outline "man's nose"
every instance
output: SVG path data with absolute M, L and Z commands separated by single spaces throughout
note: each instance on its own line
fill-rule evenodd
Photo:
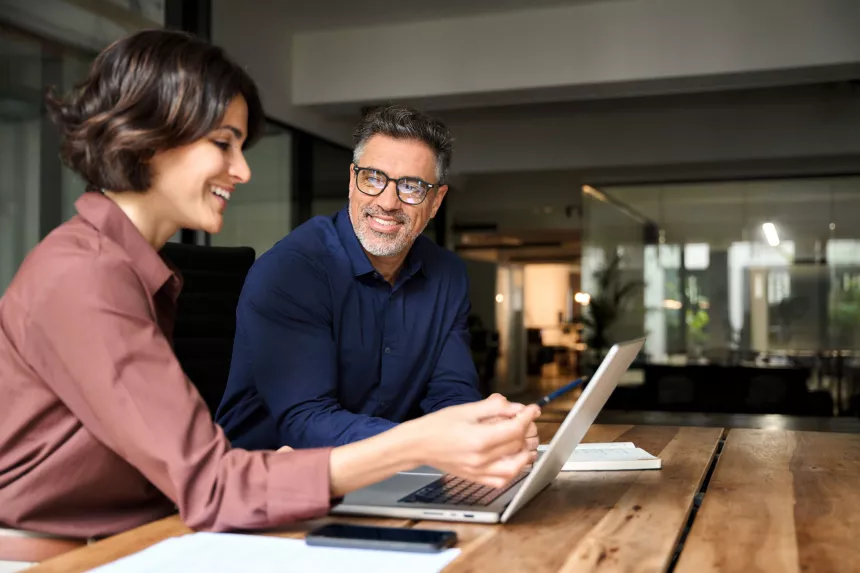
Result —
M 400 200 L 397 195 L 396 182 L 391 179 L 386 185 L 382 192 L 377 197 L 376 203 L 383 209 L 387 211 L 393 211 L 399 209 L 400 205 Z

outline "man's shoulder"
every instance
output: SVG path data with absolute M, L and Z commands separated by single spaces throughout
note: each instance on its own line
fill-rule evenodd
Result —
M 425 235 L 420 235 L 416 240 L 413 246 L 423 265 L 427 266 L 428 274 L 432 273 L 442 277 L 465 277 L 467 272 L 465 263 L 457 254 L 446 248 L 439 245 Z
M 302 224 L 276 243 L 255 261 L 248 273 L 243 290 L 244 295 L 252 297 L 268 296 L 274 290 L 282 293 L 289 292 L 303 296 L 320 293 L 329 284 L 333 269 L 340 263 L 337 254 L 336 231 L 331 217 L 317 216 Z
M 336 230 L 331 217 L 315 216 L 299 226 L 277 242 L 267 251 L 259 257 L 255 265 L 263 266 L 274 265 L 288 261 L 292 263 L 305 264 L 312 267 L 319 267 L 324 266 L 326 261 L 333 252 L 334 241 L 337 235 Z
M 270 250 L 287 253 L 302 253 L 312 256 L 329 252 L 331 247 L 331 240 L 337 236 L 333 218 L 329 216 L 315 216 L 300 225 L 275 244 Z

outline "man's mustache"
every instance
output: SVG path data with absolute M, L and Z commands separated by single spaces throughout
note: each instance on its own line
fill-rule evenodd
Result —
M 410 222 L 410 218 L 401 210 L 389 211 L 379 208 L 371 208 L 367 207 L 362 209 L 363 215 L 390 217 L 400 223 L 406 223 Z

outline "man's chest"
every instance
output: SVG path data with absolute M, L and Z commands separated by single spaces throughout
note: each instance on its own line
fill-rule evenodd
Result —
M 426 376 L 439 354 L 453 322 L 451 307 L 445 293 L 421 283 L 407 284 L 397 290 L 385 285 L 359 283 L 346 292 L 334 309 L 333 332 L 338 355 L 338 365 L 342 375 L 361 373 L 368 379 L 397 378 L 407 376 Z

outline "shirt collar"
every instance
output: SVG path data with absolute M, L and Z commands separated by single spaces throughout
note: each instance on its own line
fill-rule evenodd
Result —
M 353 271 L 356 277 L 376 272 L 362 247 L 352 224 L 347 206 L 335 215 L 335 225 L 341 242 L 351 263 Z M 419 237 L 410 249 L 403 266 L 398 283 L 413 276 L 419 272 L 426 273 L 425 266 L 419 252 L 418 244 L 422 237 Z
M 181 280 L 176 273 L 147 241 L 118 205 L 100 192 L 85 192 L 74 204 L 80 216 L 96 228 L 98 232 L 114 242 L 128 254 L 132 264 L 144 282 L 152 296 L 170 280 L 172 294 L 175 298 L 181 285 Z
M 426 277 L 426 265 L 424 259 L 420 254 L 420 243 L 423 237 L 419 236 L 413 244 L 405 260 L 400 276 L 406 279 L 410 278 L 420 273 Z

